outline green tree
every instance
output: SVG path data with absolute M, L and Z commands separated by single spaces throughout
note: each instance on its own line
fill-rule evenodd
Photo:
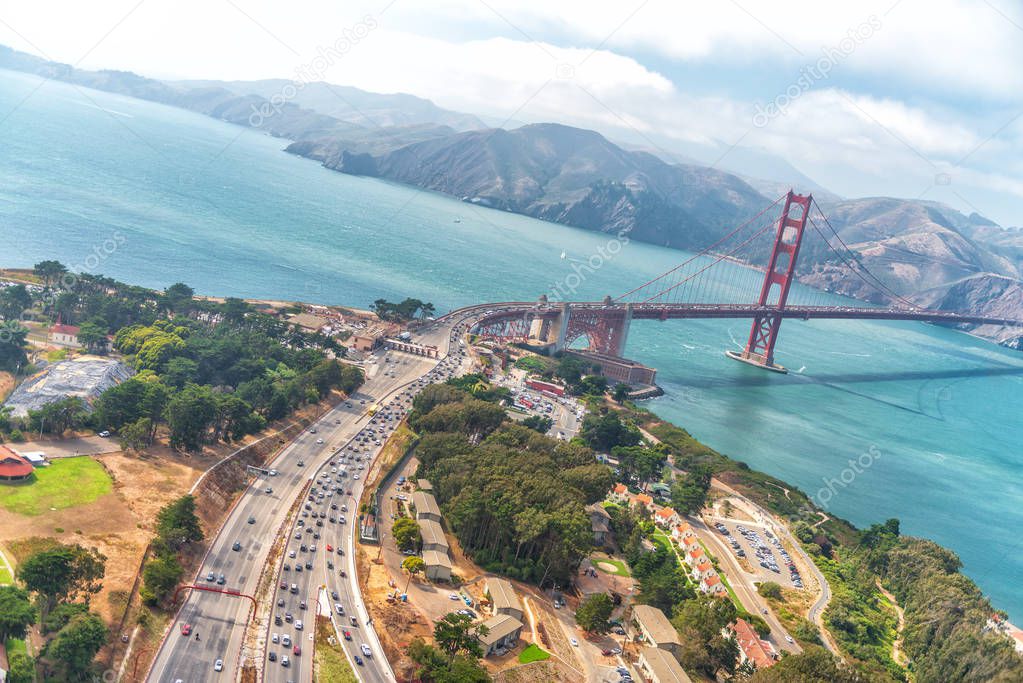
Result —
M 42 279 L 46 287 L 52 287 L 62 276 L 68 272 L 66 267 L 58 261 L 54 260 L 45 260 L 36 264 L 33 268 L 34 273 Z
M 420 528 L 417 522 L 413 519 L 405 517 L 400 517 L 392 524 L 392 532 L 395 542 L 399 549 L 406 551 L 411 551 L 416 550 L 421 542 L 421 535 Z
M 589 633 L 602 634 L 607 632 L 610 628 L 609 622 L 614 606 L 612 599 L 605 593 L 594 593 L 584 599 L 575 613 L 575 618 L 578 625 Z
M 152 559 L 147 562 L 143 572 L 144 585 L 141 593 L 147 604 L 153 605 L 164 601 L 173 593 L 183 573 L 183 569 L 175 555 L 169 552 L 159 553 Z
M 89 612 L 89 606 L 83 603 L 61 603 L 54 608 L 40 624 L 40 629 L 43 634 L 47 634 L 56 632 L 60 630 L 65 626 L 75 617 L 80 614 L 85 614 Z
M 617 413 L 608 413 L 603 415 L 589 414 L 584 419 L 580 435 L 584 442 L 595 450 L 608 453 L 617 446 L 634 446 L 641 442 L 641 436 L 637 429 L 623 423 Z
M 711 472 L 709 468 L 703 465 L 696 465 L 684 477 L 673 485 L 671 491 L 671 499 L 674 509 L 685 514 L 696 514 L 704 507 L 711 482 Z
M 782 597 L 781 587 L 777 582 L 767 581 L 758 585 L 757 590 L 759 594 L 765 597 L 773 599 L 781 599 Z
M 33 683 L 36 679 L 35 662 L 27 653 L 21 652 L 16 652 L 8 655 L 9 670 L 8 673 L 8 683 Z
M 477 658 L 460 655 L 450 658 L 435 647 L 428 644 L 420 637 L 412 640 L 406 651 L 409 657 L 416 665 L 413 679 L 427 683 L 489 683 L 492 679 Z
M 66 680 L 77 680 L 90 669 L 94 658 L 107 639 L 108 633 L 107 627 L 97 615 L 89 613 L 76 616 L 49 642 L 44 652 L 46 658 L 64 666 L 66 673 Z
M 32 300 L 31 296 L 24 285 L 19 284 L 0 289 L 0 314 L 5 320 L 10 321 L 18 320 L 23 312 L 32 305 Z
M 0 370 L 18 371 L 27 364 L 27 356 L 25 351 L 28 329 L 13 320 L 9 320 L 0 325 Z
M 786 683 L 790 681 L 800 681 L 800 683 L 853 683 L 865 680 L 857 672 L 841 666 L 832 655 L 821 647 L 811 646 L 801 653 L 785 656 L 776 664 L 768 668 L 757 671 L 749 680 L 753 683 Z
M 217 402 L 210 387 L 190 384 L 169 399 L 165 412 L 165 416 L 170 432 L 170 445 L 175 448 L 196 451 L 208 442 L 210 431 L 217 416 Z
M 619 383 L 614 387 L 612 396 L 614 401 L 619 404 L 623 404 L 627 400 L 630 388 L 627 384 Z
M 685 601 L 677 608 L 671 621 L 680 634 L 683 646 L 680 656 L 680 660 L 684 668 L 694 670 L 713 679 L 720 669 L 729 674 L 734 673 L 738 651 L 738 646 L 734 638 L 722 635 L 725 628 L 737 618 L 736 608 L 731 601 L 710 597 Z
M 94 320 L 90 320 L 81 324 L 77 335 L 78 341 L 84 345 L 89 351 L 95 351 L 105 346 L 107 334 L 107 328 L 102 322 Z
M 186 494 L 164 506 L 157 514 L 157 533 L 158 539 L 173 551 L 179 550 L 187 544 L 201 541 L 204 537 L 199 520 L 195 512 L 195 500 L 193 496 Z
M 30 600 L 27 590 L 11 585 L 2 585 L 0 589 L 0 642 L 4 642 L 10 638 L 23 638 L 28 628 L 36 619 L 37 612 Z
M 150 445 L 153 429 L 152 420 L 147 417 L 143 417 L 130 424 L 124 426 L 119 433 L 120 441 L 122 448 L 128 451 L 140 452 Z
M 78 545 L 62 545 L 40 551 L 26 558 L 17 569 L 18 577 L 29 591 L 37 594 L 41 599 L 41 616 L 45 620 L 46 616 L 58 601 L 73 599 L 77 596 L 84 595 L 87 601 L 90 595 L 98 592 L 102 586 L 101 581 L 105 573 L 105 565 L 106 557 L 94 549 L 88 549 Z
M 554 426 L 554 420 L 550 417 L 538 415 L 532 415 L 520 421 L 520 424 L 536 431 L 541 434 L 545 434 Z
M 479 658 L 483 656 L 483 650 L 478 638 L 487 634 L 489 629 L 481 624 L 474 625 L 470 616 L 452 612 L 447 614 L 436 622 L 434 629 L 434 638 L 439 649 L 446 654 L 449 659 L 453 659 L 457 655 L 464 655 Z
M 404 570 L 408 572 L 409 576 L 405 591 L 407 594 L 408 586 L 413 576 L 420 573 L 424 572 L 426 567 L 425 562 L 421 557 L 415 556 L 411 556 L 404 559 L 401 565 Z

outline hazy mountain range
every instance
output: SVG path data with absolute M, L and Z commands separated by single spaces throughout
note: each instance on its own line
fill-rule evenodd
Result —
M 323 83 L 310 83 L 298 88 L 285 79 L 239 82 L 154 80 L 123 71 L 83 71 L 0 46 L 0 67 L 180 107 L 291 140 L 286 151 L 320 161 L 325 167 L 346 173 L 383 178 L 438 191 L 469 202 L 594 231 L 627 233 L 634 239 L 677 248 L 700 249 L 772 202 L 793 183 L 798 191 L 813 191 L 838 235 L 867 269 L 898 294 L 920 304 L 951 310 L 970 310 L 1023 318 L 1023 229 L 1006 229 L 977 214 L 967 216 L 940 203 L 884 197 L 844 199 L 820 187 L 797 170 L 754 150 L 739 150 L 736 158 L 747 161 L 741 175 L 692 163 L 676 163 L 659 152 L 623 148 L 596 132 L 552 123 L 525 125 L 512 130 L 489 128 L 476 116 L 444 109 L 427 100 L 405 94 L 380 94 Z M 806 283 L 880 304 L 888 298 L 846 269 L 820 242 L 809 241 L 800 256 Z M 1019 345 L 1008 330 L 978 329 L 976 333 Z M 759 177 L 773 170 L 779 177 Z

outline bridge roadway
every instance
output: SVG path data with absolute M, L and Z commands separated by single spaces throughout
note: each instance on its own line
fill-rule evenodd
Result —
M 403 355 L 409 363 L 393 366 L 394 377 L 377 371 L 351 399 L 351 409 L 342 404 L 328 411 L 313 425 L 318 431 L 304 430 L 269 466 L 279 471 L 278 476 L 258 478 L 248 486 L 213 541 L 195 580 L 205 584 L 207 573 L 225 574 L 225 588 L 253 595 L 267 560 L 268 551 L 298 493 L 339 444 L 346 443 L 368 422 L 368 407 L 396 393 L 431 370 L 438 360 Z M 234 678 L 251 603 L 246 598 L 189 590 L 157 654 L 146 680 L 163 683 L 200 683 L 224 676 L 226 681 Z M 361 641 L 370 644 L 375 662 L 372 672 L 360 667 L 360 678 L 367 681 L 394 680 L 373 629 L 360 620 Z M 433 326 L 418 341 L 439 346 L 443 354 L 447 352 L 450 330 L 465 315 L 454 315 Z M 291 657 L 295 670 L 286 674 L 286 680 L 311 680 L 310 656 Z M 353 570 L 348 572 L 350 581 L 345 584 L 346 605 L 357 605 L 365 615 Z M 213 669 L 216 659 L 223 659 L 224 671 L 218 675 Z M 192 625 L 192 636 L 181 636 L 181 624 Z M 242 546 L 239 552 L 231 549 L 237 540 Z M 315 605 L 309 603 L 309 614 L 315 614 Z M 351 561 L 349 541 L 345 559 Z M 297 465 L 299 460 L 306 462 L 304 468 Z M 312 633 L 313 616 L 307 633 Z M 264 492 L 269 485 L 273 493 Z
M 1023 327 L 1023 321 L 992 316 L 983 316 L 920 308 L 879 308 L 848 306 L 835 307 L 789 305 L 780 313 L 784 319 L 849 319 L 900 320 L 955 324 L 984 324 L 1017 327 Z M 734 304 L 646 303 L 566 302 L 573 312 L 595 312 L 622 313 L 631 307 L 632 319 L 660 320 L 694 318 L 750 318 L 779 314 L 776 308 L 751 304 Z M 563 303 L 541 304 L 534 302 L 502 302 L 469 307 L 452 313 L 483 312 L 479 319 L 480 324 L 524 315 L 538 318 L 561 316 Z

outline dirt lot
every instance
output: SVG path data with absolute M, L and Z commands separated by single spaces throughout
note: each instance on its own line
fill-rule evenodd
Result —
M 144 550 L 152 535 L 149 522 L 161 506 L 186 490 L 200 473 L 167 453 L 153 454 L 144 460 L 118 452 L 97 458 L 114 480 L 114 489 L 112 493 L 90 503 L 30 517 L 14 514 L 0 509 L 0 542 L 5 544 L 27 537 L 52 537 L 62 542 L 94 547 L 108 557 L 103 590 L 93 601 L 95 610 L 109 622 L 119 619 L 124 605 L 124 594 L 130 590 Z

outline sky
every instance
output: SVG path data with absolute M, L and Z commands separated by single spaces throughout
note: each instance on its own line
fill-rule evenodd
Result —
M 99 3 L 40 0 L 0 6 L 0 44 L 84 68 L 116 68 L 158 78 L 323 80 L 376 92 L 404 92 L 431 99 L 442 107 L 477 114 L 492 126 L 552 121 L 596 129 L 617 142 L 654 152 L 670 161 L 694 161 L 785 183 L 806 175 L 816 184 L 842 196 L 894 196 L 942 201 L 969 214 L 977 212 L 1006 226 L 1023 226 L 1023 4 L 1017 0 L 863 0 L 857 3 L 731 0 L 589 0 L 420 0 L 275 2 L 268 0 L 109 0 Z

